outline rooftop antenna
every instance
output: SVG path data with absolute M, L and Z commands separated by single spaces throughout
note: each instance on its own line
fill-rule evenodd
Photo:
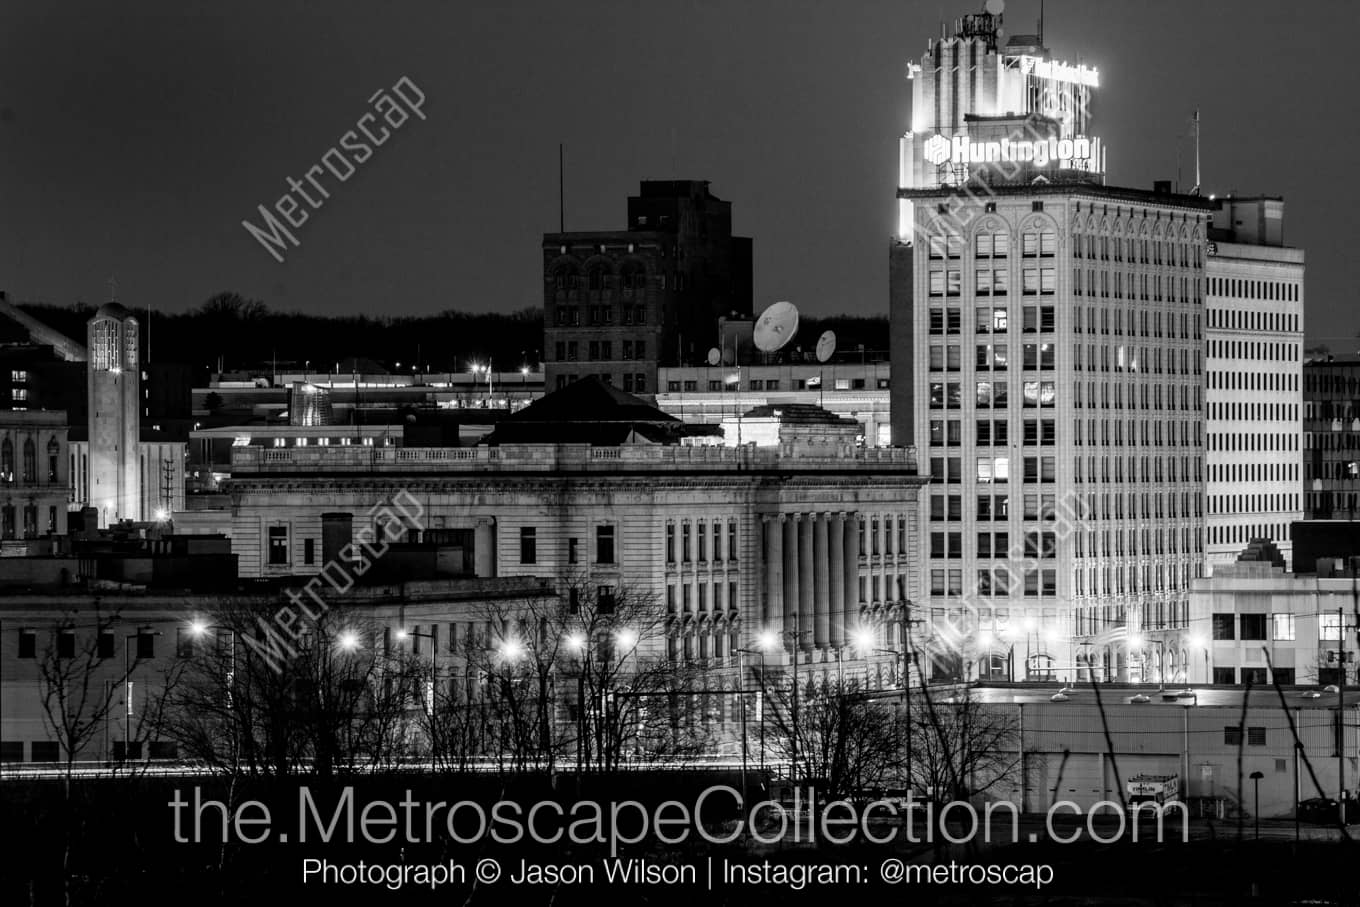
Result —
M 1200 147 L 1200 135 L 1201 129 L 1199 108 L 1194 111 L 1193 118 L 1193 127 L 1195 162 L 1195 183 L 1190 195 L 1199 195 L 1201 188 Z
M 1040 48 L 1044 48 L 1044 40 L 1043 36 L 1044 32 L 1044 4 L 1043 0 L 1040 0 L 1038 24 L 1038 43 Z
M 559 143 L 559 233 L 565 233 L 564 177 L 564 143 Z
M 117 282 L 115 277 L 111 276 L 107 281 L 109 289 L 109 302 L 117 302 Z

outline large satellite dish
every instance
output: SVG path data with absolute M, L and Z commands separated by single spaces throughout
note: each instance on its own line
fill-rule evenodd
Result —
M 824 363 L 828 361 L 834 353 L 836 348 L 836 338 L 833 331 L 827 330 L 819 337 L 816 347 L 816 357 L 819 362 Z
M 986 12 L 994 16 L 999 15 L 1004 11 L 1005 5 L 1004 0 L 986 0 L 985 7 Z
M 722 352 L 716 347 L 709 349 L 707 356 L 707 361 L 710 366 L 715 366 L 719 365 L 722 359 Z
M 779 301 L 766 308 L 759 317 L 754 327 L 753 340 L 756 347 L 763 352 L 768 353 L 777 351 L 787 344 L 796 334 L 799 322 L 799 313 L 794 305 L 787 301 Z

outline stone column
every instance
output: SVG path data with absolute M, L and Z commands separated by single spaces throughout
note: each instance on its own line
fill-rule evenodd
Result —
M 783 618 L 784 614 L 783 582 L 782 575 L 784 554 L 783 537 L 783 518 L 779 515 L 765 515 L 763 519 L 765 548 L 765 568 L 766 608 L 762 618 L 765 629 L 780 635 L 784 628 Z
M 802 514 L 799 526 L 798 549 L 799 583 L 799 645 L 808 650 L 812 648 L 815 625 L 814 600 L 815 594 L 813 537 L 815 514 Z
M 788 514 L 781 516 L 783 528 L 783 624 L 786 633 L 798 629 L 799 587 L 798 540 L 799 518 L 797 514 Z M 786 645 L 786 640 L 780 640 L 781 647 Z
M 493 518 L 481 518 L 476 521 L 474 536 L 474 572 L 477 577 L 494 577 L 496 573 L 496 567 L 494 537 L 495 522 Z
M 845 565 L 844 551 L 845 513 L 837 513 L 830 516 L 831 521 L 828 532 L 829 550 L 829 574 L 830 646 L 839 648 L 845 645 Z
M 818 648 L 826 648 L 830 643 L 830 631 L 831 621 L 829 589 L 831 585 L 829 567 L 828 538 L 828 514 L 812 514 L 814 520 L 813 533 L 814 589 L 814 645 Z
M 843 575 L 844 605 L 843 624 L 853 622 L 859 611 L 860 604 L 858 595 L 859 581 L 859 514 L 850 512 L 845 515 L 843 527 L 844 551 Z

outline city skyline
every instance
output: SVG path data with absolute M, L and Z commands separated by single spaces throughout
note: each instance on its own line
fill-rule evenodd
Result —
M 56 20 L 33 6 L 10 11 L 0 118 L 12 165 L 4 287 L 16 299 L 99 304 L 116 276 L 121 297 L 138 307 L 182 311 L 227 288 L 264 300 L 274 310 L 421 313 L 448 309 L 514 311 L 540 303 L 539 238 L 558 227 L 557 143 L 565 143 L 567 230 L 622 229 L 623 199 L 639 179 L 712 180 L 713 192 L 733 202 L 734 230 L 754 238 L 756 308 L 784 297 L 812 315 L 887 313 L 886 242 L 895 227 L 896 138 L 907 127 L 906 65 L 933 34 L 929 23 L 976 11 L 883 3 L 858 4 L 849 10 L 691 7 L 646 8 L 629 16 L 622 6 L 569 11 L 521 3 L 508 10 L 427 11 L 402 21 L 385 14 L 347 11 L 317 25 L 301 6 L 232 20 L 171 14 L 169 6 L 119 20 L 93 9 L 81 19 Z M 1343 352 L 1355 328 L 1343 302 L 1357 266 L 1344 256 L 1347 234 L 1342 218 L 1356 189 L 1344 180 L 1328 180 L 1328 150 L 1354 140 L 1348 121 L 1328 141 L 1309 141 L 1307 123 L 1322 117 L 1328 93 L 1311 89 L 1345 79 L 1339 56 L 1311 53 L 1313 29 L 1341 4 L 1310 4 L 1317 16 L 1288 18 L 1259 4 L 1199 4 L 1192 9 L 1047 4 L 1044 36 L 1056 59 L 1100 67 L 1102 86 L 1098 114 L 1110 161 L 1108 183 L 1142 188 L 1176 176 L 1178 140 L 1197 106 L 1203 117 L 1203 179 L 1205 192 L 1284 195 L 1291 211 L 1286 243 L 1309 249 L 1308 342 Z M 409 77 L 425 94 L 427 120 L 411 120 L 296 231 L 300 244 L 279 264 L 240 225 L 286 191 L 370 107 L 373 94 Z M 1016 2 L 1007 10 L 1007 33 L 1033 31 L 1038 2 Z M 1291 70 L 1252 63 L 1237 48 L 1276 47 L 1276 58 L 1307 61 Z M 1180 141 L 1181 187 L 1194 182 L 1189 140 Z M 1263 111 L 1280 141 L 1258 141 Z M 604 20 L 618 25 L 603 38 L 589 27 Z M 1172 106 L 1161 99 L 1190 83 Z

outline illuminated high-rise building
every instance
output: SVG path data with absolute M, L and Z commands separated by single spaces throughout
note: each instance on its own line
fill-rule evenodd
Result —
M 106 526 L 121 520 L 143 520 L 142 467 L 139 449 L 140 382 L 139 325 L 135 316 L 120 304 L 109 302 L 101 306 L 87 324 L 88 360 L 88 403 L 89 431 L 87 481 L 89 506 L 97 508 L 100 526 Z
M 925 497 L 926 570 L 917 608 L 926 662 L 937 678 L 1169 679 L 1184 673 L 1189 583 L 1204 570 L 1204 250 L 1214 202 L 1158 184 L 1150 192 L 1105 185 L 1104 148 L 1091 131 L 1090 103 L 1100 80 L 1096 69 L 1052 60 L 1038 36 L 1002 37 L 999 2 L 963 20 L 913 64 L 912 130 L 902 141 L 900 236 L 891 253 L 892 443 L 916 446 L 933 479 Z
M 1284 245 L 1284 199 L 1227 197 L 1221 201 L 1210 228 L 1206 262 L 1206 475 L 1207 525 L 1206 554 L 1210 566 L 1234 562 L 1253 539 L 1270 538 L 1288 562 L 1293 560 L 1289 524 L 1303 518 L 1302 464 L 1303 404 L 1302 352 L 1304 344 L 1304 250 Z

